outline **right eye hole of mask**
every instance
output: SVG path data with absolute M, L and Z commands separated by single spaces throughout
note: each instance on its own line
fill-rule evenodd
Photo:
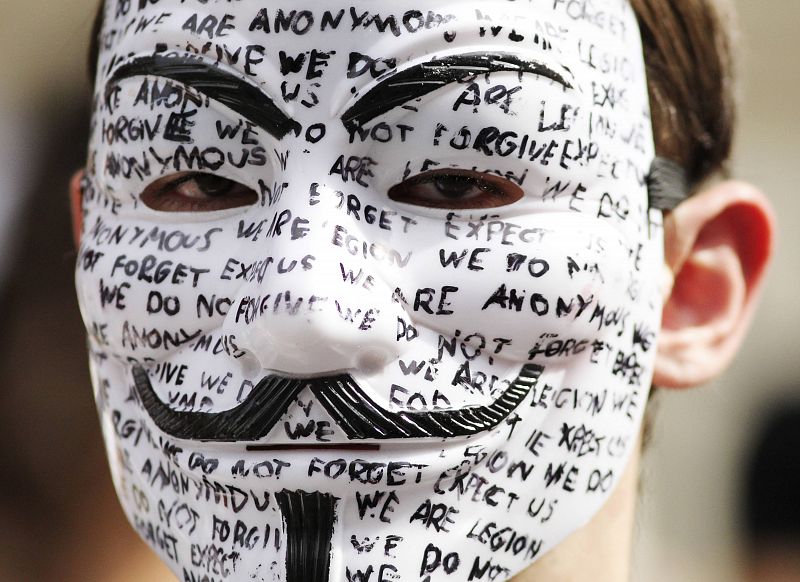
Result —
M 442 169 L 425 172 L 407 179 L 391 187 L 388 192 L 388 197 L 392 200 L 423 207 L 449 209 L 482 209 L 495 208 L 511 204 L 521 199 L 524 195 L 523 190 L 517 185 L 497 175 L 461 169 Z
M 141 199 L 146 206 L 155 210 L 167 212 L 206 212 L 241 207 L 255 204 L 258 200 L 258 195 L 255 191 L 240 183 L 217 175 L 199 172 L 189 172 L 168 176 L 155 181 L 142 192 Z

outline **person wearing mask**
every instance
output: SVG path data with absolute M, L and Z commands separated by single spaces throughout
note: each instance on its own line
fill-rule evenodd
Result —
M 77 291 L 89 339 L 92 377 L 115 486 L 131 523 L 181 580 L 349 581 L 354 580 L 623 580 L 627 578 L 642 423 L 652 385 L 681 388 L 710 380 L 734 357 L 751 317 L 771 248 L 773 221 L 767 199 L 752 186 L 730 181 L 704 185 L 725 166 L 731 139 L 732 110 L 725 29 L 710 3 L 663 0 L 415 3 L 408 0 L 354 4 L 317 0 L 304 5 L 184 0 L 107 2 L 98 17 L 94 111 L 87 165 L 72 184 L 78 250 Z

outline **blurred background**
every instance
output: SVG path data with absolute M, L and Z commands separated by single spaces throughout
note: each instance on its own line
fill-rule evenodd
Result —
M 158 582 L 172 579 L 127 526 L 114 496 L 103 455 L 86 366 L 83 335 L 70 277 L 74 258 L 68 221 L 67 182 L 83 158 L 89 99 L 85 70 L 86 48 L 96 0 L 0 0 L 0 320 L 0 378 L 0 582 L 55 580 L 62 582 Z M 800 62 L 796 48 L 800 3 L 796 0 L 738 0 L 741 110 L 733 174 L 763 187 L 775 205 L 781 229 L 777 256 L 754 328 L 732 368 L 716 382 L 703 388 L 660 394 L 653 441 L 645 457 L 634 561 L 634 582 L 800 581 L 800 483 L 800 379 L 800 298 L 800 227 Z

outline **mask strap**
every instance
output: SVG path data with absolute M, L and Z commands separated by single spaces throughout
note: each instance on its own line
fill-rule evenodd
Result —
M 689 196 L 689 183 L 684 168 L 678 164 L 665 158 L 656 156 L 653 160 L 647 180 L 650 209 L 672 210 Z

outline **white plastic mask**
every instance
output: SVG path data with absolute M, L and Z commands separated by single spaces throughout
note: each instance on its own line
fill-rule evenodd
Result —
M 115 484 L 130 522 L 183 581 L 508 580 L 590 519 L 612 491 L 636 443 L 651 377 L 660 306 L 656 282 L 662 264 L 660 233 L 648 207 L 645 177 L 654 155 L 638 28 L 627 2 L 457 2 L 420 6 L 406 0 L 346 5 L 320 0 L 301 7 L 291 3 L 128 0 L 108 3 L 103 33 L 76 284 L 90 340 L 93 380 Z

